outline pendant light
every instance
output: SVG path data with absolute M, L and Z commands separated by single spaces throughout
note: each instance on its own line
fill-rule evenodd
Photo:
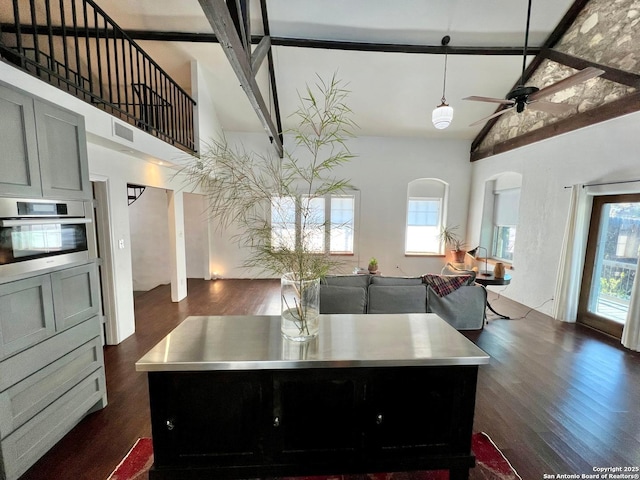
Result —
M 441 102 L 432 112 L 432 122 L 436 129 L 444 129 L 449 126 L 453 118 L 453 108 L 446 103 L 445 93 L 446 85 L 447 61 L 447 50 L 446 46 L 450 43 L 450 36 L 443 36 L 441 43 L 444 48 L 445 54 L 444 72 L 443 91 Z

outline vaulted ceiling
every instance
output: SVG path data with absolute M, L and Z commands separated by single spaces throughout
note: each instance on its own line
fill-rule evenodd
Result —
M 190 90 L 190 61 L 195 60 L 207 71 L 216 111 L 225 131 L 274 133 L 289 127 L 288 115 L 296 108 L 299 92 L 318 75 L 326 79 L 336 72 L 352 92 L 349 101 L 359 127 L 358 135 L 462 139 L 470 142 L 472 160 L 639 109 L 640 61 L 640 0 L 532 0 L 527 83 L 542 88 L 591 65 L 604 69 L 605 74 L 545 99 L 574 106 L 569 112 L 559 115 L 530 111 L 512 112 L 473 127 L 468 125 L 495 112 L 501 105 L 461 100 L 470 95 L 504 98 L 519 81 L 522 67 L 528 0 L 401 0 L 395 3 L 383 0 L 187 0 L 101 0 L 98 5 L 124 29 L 186 90 Z M 446 130 L 436 130 L 431 123 L 431 112 L 443 96 L 444 50 L 440 41 L 445 34 L 451 37 L 447 52 L 446 100 L 455 110 L 453 122 Z M 234 18 L 245 20 L 229 25 Z

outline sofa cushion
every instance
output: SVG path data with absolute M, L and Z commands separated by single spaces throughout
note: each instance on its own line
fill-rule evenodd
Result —
M 427 299 L 428 311 L 436 314 L 458 330 L 471 330 L 482 329 L 484 325 L 486 303 L 487 297 L 486 290 L 480 286 L 462 286 L 448 295 L 441 297 L 436 294 L 431 287 L 427 287 Z
M 370 285 L 368 293 L 369 294 L 368 313 L 372 314 L 381 313 L 426 313 L 426 289 L 424 285 L 420 284 L 418 285 L 412 285 L 400 286 L 394 285 L 390 286 L 384 285 Z
M 370 275 L 366 274 L 362 275 L 335 275 L 327 276 L 321 279 L 321 284 L 337 286 L 341 286 L 360 287 L 365 289 L 368 288 L 370 281 Z
M 361 314 L 366 313 L 367 305 L 367 291 L 364 287 L 327 285 L 320 284 L 320 314 Z
M 375 275 L 371 277 L 371 284 L 374 285 L 396 286 L 419 285 L 422 283 L 421 277 L 395 277 L 375 276 Z

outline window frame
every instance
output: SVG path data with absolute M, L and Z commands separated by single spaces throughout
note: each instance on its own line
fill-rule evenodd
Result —
M 434 227 L 437 232 L 441 231 L 443 224 L 443 207 L 444 199 L 441 197 L 423 197 L 409 196 L 407 199 L 407 215 L 405 229 L 405 255 L 443 255 L 443 247 L 439 241 L 438 244 L 438 250 L 434 251 L 422 250 L 409 250 L 410 236 L 409 231 L 410 227 Z M 411 212 L 409 206 L 411 202 L 420 202 L 418 201 L 429 202 L 437 202 L 438 206 L 437 216 L 438 218 L 435 225 L 409 225 Z
M 359 191 L 355 190 L 347 190 L 339 193 L 327 194 L 323 196 L 311 196 L 304 194 L 298 194 L 294 196 L 289 196 L 285 198 L 293 198 L 295 209 L 295 243 L 301 242 L 302 236 L 302 220 L 301 211 L 303 198 L 311 198 L 311 201 L 318 199 L 323 199 L 324 203 L 324 219 L 322 223 L 324 225 L 323 248 L 314 253 L 321 255 L 325 255 L 340 256 L 338 255 L 352 256 L 356 255 L 359 209 Z M 331 212 L 331 200 L 334 198 L 353 198 L 352 246 L 350 251 L 331 251 L 331 233 L 333 226 Z M 269 223 L 273 232 L 274 227 L 273 222 L 273 200 L 281 197 L 273 197 L 270 206 Z M 271 240 L 273 243 L 273 235 Z
M 486 250 L 487 259 L 491 262 L 501 262 L 509 265 L 513 265 L 517 248 L 517 236 L 521 204 L 520 200 L 522 193 L 522 174 L 511 171 L 506 171 L 491 177 L 485 181 L 485 186 L 480 229 L 480 247 Z M 512 222 L 500 222 L 498 218 L 497 205 L 498 195 L 507 193 L 510 191 L 517 192 L 517 206 L 513 205 L 514 207 L 510 213 L 512 215 L 504 215 L 508 218 L 515 218 L 515 224 Z M 512 258 L 504 258 L 497 250 L 497 245 L 499 230 L 500 227 L 506 227 L 515 229 L 513 244 L 513 251 Z
M 441 256 L 445 255 L 445 246 L 439 241 L 438 237 L 447 220 L 449 184 L 443 180 L 438 178 L 418 178 L 409 182 L 407 186 L 407 193 L 405 205 L 404 252 L 405 256 Z M 424 243 L 432 242 L 432 245 L 437 242 L 437 247 L 433 250 L 427 250 L 425 246 L 423 250 L 409 250 L 410 236 L 409 230 L 411 226 L 409 224 L 410 217 L 409 206 L 409 202 L 418 200 L 439 201 L 438 223 L 435 227 L 436 234 L 434 239 L 431 239 Z
M 492 237 L 490 250 L 492 259 L 504 262 L 513 263 L 513 253 L 517 236 L 517 229 L 519 221 L 519 210 L 521 187 L 513 187 L 509 188 L 497 189 L 493 191 L 494 203 L 492 218 Z M 517 192 L 518 208 L 515 221 L 509 222 L 498 222 L 500 214 L 500 208 L 499 204 L 501 195 L 511 195 Z M 508 244 L 499 253 L 498 248 L 501 243 L 501 234 L 500 229 L 508 229 L 508 236 L 511 236 L 510 230 L 514 229 L 513 238 L 513 244 L 510 258 L 499 255 L 508 250 Z M 512 241 L 509 239 L 508 243 Z

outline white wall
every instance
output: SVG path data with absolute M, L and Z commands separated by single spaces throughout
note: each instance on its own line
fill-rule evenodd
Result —
M 131 242 L 130 213 L 127 197 L 127 182 L 154 187 L 161 189 L 178 190 L 182 184 L 174 178 L 174 170 L 154 164 L 95 143 L 88 143 L 88 151 L 90 175 L 95 179 L 107 179 L 110 204 L 112 257 L 114 262 L 115 310 L 117 329 L 117 339 L 112 343 L 119 343 L 135 331 L 133 296 L 133 275 Z M 165 213 L 169 211 L 165 194 Z M 164 237 L 163 242 L 168 245 L 170 238 Z M 123 241 L 123 248 L 119 248 L 119 241 Z M 164 263 L 170 263 L 171 259 L 167 257 Z M 184 280 L 186 286 L 186 276 Z
M 640 156 L 637 138 L 640 131 L 640 113 L 634 113 L 485 159 L 473 163 L 471 196 L 469 212 L 468 238 L 479 238 L 485 180 L 505 171 L 514 171 L 522 174 L 519 220 L 514 256 L 514 267 L 511 284 L 501 294 L 530 307 L 538 307 L 554 296 L 560 252 L 568 213 L 570 190 L 563 187 L 575 184 L 640 179 Z M 538 309 L 548 315 L 552 309 L 552 301 Z
M 221 139 L 223 132 L 215 109 L 213 96 L 216 89 L 211 80 L 212 76 L 205 67 L 194 60 L 191 64 L 192 94 L 194 99 L 196 99 L 195 118 L 195 129 L 197 137 L 196 141 L 200 152 L 204 149 L 205 145 L 213 139 Z
M 170 253 L 169 242 L 169 230 L 167 206 L 167 192 L 163 189 L 147 187 L 139 198 L 128 207 L 129 216 L 131 247 L 133 286 L 133 291 L 148 291 L 159 285 L 171 283 L 171 272 L 169 258 Z
M 208 241 L 208 216 L 205 207 L 204 196 L 194 194 L 184 193 L 185 231 L 186 267 L 186 274 L 187 278 L 191 278 L 210 279 L 209 263 L 208 256 L 209 252 Z
M 407 190 L 408 182 L 419 178 L 432 177 L 440 178 L 449 184 L 448 225 L 460 225 L 459 231 L 463 238 L 465 234 L 469 196 L 471 165 L 468 159 L 469 143 L 465 141 L 403 138 L 359 137 L 348 141 L 349 149 L 358 157 L 333 172 L 337 177 L 350 179 L 353 185 L 360 190 L 360 209 L 356 254 L 348 260 L 348 265 L 344 271 L 349 273 L 357 265 L 365 267 L 370 257 L 374 256 L 378 259 L 380 271 L 387 275 L 417 275 L 429 272 L 439 272 L 446 261 L 443 257 L 408 257 L 404 255 Z M 229 240 L 229 235 L 218 231 L 212 237 L 212 270 L 226 278 L 239 278 L 256 276 L 259 272 L 249 272 L 242 268 L 243 252 Z M 247 150 L 274 151 L 263 134 L 255 135 L 226 134 L 231 143 L 241 142 Z M 288 141 L 285 137 L 285 149 Z

